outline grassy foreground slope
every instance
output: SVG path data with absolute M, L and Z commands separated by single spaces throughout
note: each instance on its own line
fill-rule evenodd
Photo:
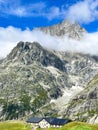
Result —
M 86 123 L 78 122 L 71 122 L 73 123 L 69 123 L 62 127 L 58 129 L 59 130 L 98 130 L 98 125 L 91 125 Z M 58 130 L 56 128 L 50 128 L 48 130 Z
M 91 125 L 86 123 L 78 122 L 71 122 L 73 123 L 69 123 L 64 126 L 60 128 L 47 128 L 44 130 L 98 130 L 98 125 Z M 32 130 L 29 124 L 28 124 L 21 122 L 9 121 L 11 122 L 7 121 L 5 122 L 0 122 L 0 130 Z M 37 130 L 42 130 L 40 128 Z
M 0 130 L 31 130 L 30 126 L 28 124 L 21 122 L 9 121 L 5 121 L 7 122 L 0 122 Z

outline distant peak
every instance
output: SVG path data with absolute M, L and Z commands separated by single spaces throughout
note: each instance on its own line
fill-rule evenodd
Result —
M 57 37 L 65 36 L 65 35 L 69 37 L 70 38 L 77 40 L 80 40 L 83 36 L 83 34 L 87 32 L 84 28 L 82 28 L 79 24 L 74 22 L 74 23 L 69 22 L 71 21 L 65 20 L 61 22 L 61 23 L 46 27 L 43 27 L 39 28 L 40 30 L 47 34 L 50 34 L 52 36 L 59 36 Z

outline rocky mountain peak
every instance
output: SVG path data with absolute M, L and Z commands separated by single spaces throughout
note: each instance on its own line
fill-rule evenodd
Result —
M 41 46 L 39 43 L 35 42 L 32 43 L 28 42 L 22 42 L 22 41 L 17 44 L 17 45 L 11 52 L 7 57 L 7 60 L 11 60 L 9 61 L 13 62 L 11 61 L 16 62 L 20 62 L 27 65 L 33 64 L 35 62 L 38 64 L 46 66 L 53 66 L 63 71 L 65 71 L 66 70 L 64 66 L 64 64 L 68 61 L 63 62 L 58 56 L 53 53 L 53 51 L 49 51 Z
M 64 20 L 64 21 L 58 24 L 53 25 L 48 27 L 41 27 L 40 30 L 44 32 L 53 36 L 59 36 L 59 37 L 67 35 L 68 37 L 73 39 L 80 40 L 83 36 L 84 33 L 86 33 L 86 30 L 80 26 L 80 25 L 76 23 L 72 23 L 66 20 Z
M 32 42 L 34 43 L 20 41 L 16 46 L 7 57 L 9 59 L 15 59 L 15 58 L 20 56 L 25 53 L 29 53 L 31 50 L 34 51 L 43 50 L 43 48 L 39 43 L 35 42 Z
M 21 50 L 26 51 L 30 49 L 42 49 L 42 46 L 37 42 L 32 42 L 34 43 L 20 41 L 14 49 L 23 49 Z

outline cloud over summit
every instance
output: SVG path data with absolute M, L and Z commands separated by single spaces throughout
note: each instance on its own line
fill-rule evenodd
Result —
M 54 37 L 51 36 L 43 33 L 43 32 L 38 31 L 34 30 L 32 31 L 28 29 L 24 30 L 24 31 L 18 28 L 17 28 L 10 26 L 6 28 L 1 27 L 0 30 L 0 57 L 4 57 L 16 46 L 19 41 L 24 41 L 24 42 L 28 41 L 31 42 L 36 41 L 40 43 L 41 45 L 50 49 L 52 49 L 60 51 L 68 51 L 75 52 L 88 53 L 94 55 L 98 55 L 98 32 L 93 33 L 89 33 L 85 34 L 82 40 L 81 41 L 77 41 L 72 39 L 70 39 L 67 37 L 66 36 L 62 38 L 54 36 Z

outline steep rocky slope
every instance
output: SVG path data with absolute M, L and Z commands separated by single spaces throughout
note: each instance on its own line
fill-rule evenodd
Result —
M 66 110 L 65 115 L 68 114 L 66 115 L 72 119 L 84 121 L 86 121 L 90 123 L 98 123 L 98 73 L 88 84 L 84 90 L 82 92 L 77 95 L 70 101 L 69 106 Z
M 31 43 L 25 42 L 19 42 L 17 45 L 11 52 L 0 64 L 0 113 L 1 119 L 6 119 L 21 118 L 25 116 L 33 114 L 34 115 L 56 116 L 60 116 L 62 115 L 62 111 L 64 111 L 65 107 L 69 100 L 71 98 L 77 93 L 81 91 L 87 84 L 98 72 L 98 62 L 97 57 L 88 55 L 78 54 L 80 53 L 59 52 L 51 50 L 48 50 L 42 47 L 39 43 L 35 42 Z

